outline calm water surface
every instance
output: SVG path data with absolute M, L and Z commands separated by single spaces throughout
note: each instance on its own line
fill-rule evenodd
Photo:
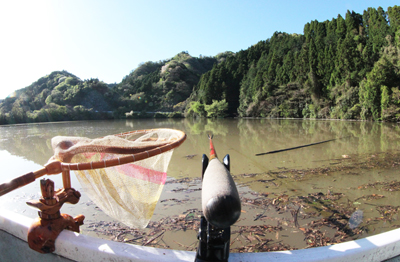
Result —
M 15 177 L 41 168 L 53 154 L 50 142 L 52 137 L 59 135 L 72 136 L 82 136 L 93 138 L 139 129 L 156 128 L 174 128 L 186 132 L 187 140 L 175 150 L 168 169 L 168 180 L 151 221 L 162 221 L 171 216 L 185 216 L 194 210 L 201 210 L 200 196 L 201 156 L 209 153 L 207 134 L 212 133 L 217 153 L 220 159 L 227 153 L 231 158 L 231 172 L 238 186 L 242 199 L 242 215 L 232 230 L 244 227 L 267 225 L 282 227 L 278 233 L 271 233 L 270 238 L 277 242 L 284 242 L 294 248 L 303 248 L 309 246 L 304 235 L 305 228 L 310 222 L 310 213 L 315 218 L 332 218 L 332 211 L 327 204 L 312 211 L 303 204 L 289 201 L 301 199 L 312 194 L 323 194 L 324 196 L 341 195 L 340 201 L 352 212 L 358 210 L 363 211 L 363 218 L 355 226 L 364 230 L 354 238 L 380 233 L 398 227 L 398 208 L 393 209 L 388 219 L 379 207 L 398 207 L 399 191 L 381 188 L 383 182 L 396 182 L 398 178 L 397 162 L 393 162 L 393 167 L 367 166 L 369 159 L 380 158 L 387 152 L 398 154 L 400 130 L 397 124 L 361 122 L 247 119 L 190 120 L 186 119 L 168 120 L 149 119 L 147 120 L 72 122 L 0 126 L 0 160 L 2 168 L 0 174 L 0 184 Z M 93 231 L 93 224 L 100 221 L 116 222 L 99 210 L 83 191 L 72 173 L 72 186 L 81 192 L 83 196 L 77 205 L 65 205 L 61 211 L 73 216 L 82 213 L 86 216 L 85 224 L 82 228 L 83 233 L 113 239 L 113 236 L 106 235 Z M 14 191 L 0 198 L 0 208 L 14 211 L 30 217 L 37 217 L 37 211 L 26 206 L 25 201 L 39 198 L 39 181 Z M 186 230 L 169 230 L 164 235 L 164 243 L 159 245 L 172 248 L 194 249 L 196 244 L 197 227 Z M 336 138 L 341 139 L 309 147 L 263 156 L 255 156 L 255 154 L 313 143 Z M 248 201 L 262 198 L 269 199 L 276 207 L 255 205 Z M 238 247 L 244 244 L 232 233 L 232 247 Z M 61 176 L 51 176 L 57 186 L 62 187 Z M 296 218 L 292 212 L 284 212 L 291 208 L 296 211 L 297 207 L 299 212 Z M 288 203 L 277 208 L 276 201 Z M 326 228 L 326 234 L 333 234 L 332 229 Z M 246 239 L 251 243 L 254 237 Z

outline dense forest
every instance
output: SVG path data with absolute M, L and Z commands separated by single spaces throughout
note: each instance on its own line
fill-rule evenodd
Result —
M 28 87 L 17 91 L 16 96 L 7 98 L 0 103 L 0 124 L 32 122 L 135 117 L 223 117 L 228 116 L 251 117 L 283 117 L 306 118 L 350 119 L 400 121 L 400 6 L 393 6 L 386 11 L 381 8 L 369 8 L 361 14 L 348 11 L 344 17 L 340 16 L 323 22 L 312 21 L 304 26 L 304 34 L 289 34 L 281 32 L 275 32 L 272 37 L 237 53 L 229 52 L 221 53 L 214 57 L 191 57 L 188 52 L 182 52 L 168 60 L 144 63 L 128 75 L 118 84 L 109 85 L 96 79 L 83 80 L 65 71 L 58 71 L 41 78 Z
M 227 102 L 227 113 L 231 115 L 237 114 L 242 117 L 284 117 L 387 120 L 398 121 L 400 117 L 400 71 L 400 6 L 395 6 L 387 10 L 370 8 L 362 14 L 347 11 L 345 18 L 340 15 L 334 19 L 322 22 L 312 21 L 304 26 L 304 35 L 292 34 L 276 32 L 270 39 L 260 42 L 246 50 L 241 51 L 230 57 L 223 63 L 216 65 L 208 72 L 203 75 L 193 91 L 188 104 L 187 112 L 206 116 L 210 114 L 205 109 L 209 104 Z

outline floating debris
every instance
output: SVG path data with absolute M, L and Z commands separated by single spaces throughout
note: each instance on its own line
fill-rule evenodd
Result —
M 351 216 L 349 220 L 349 227 L 350 229 L 354 229 L 356 228 L 362 223 L 363 219 L 363 211 L 361 210 L 356 210 Z
M 400 181 L 383 178 L 386 181 L 364 182 L 360 179 L 366 171 L 371 170 L 375 173 L 400 167 L 400 152 L 390 152 L 359 155 L 351 155 L 351 158 L 334 158 L 335 166 L 327 162 L 325 166 L 307 169 L 280 168 L 262 173 L 235 174 L 234 178 L 238 185 L 242 206 L 241 216 L 238 222 L 231 227 L 231 252 L 262 252 L 284 250 L 290 250 L 335 244 L 364 237 L 381 232 L 383 227 L 387 230 L 400 226 L 399 212 L 400 206 L 391 206 L 387 200 L 398 196 L 400 189 Z M 201 189 L 201 178 L 184 177 L 178 179 L 168 178 L 166 185 L 168 194 L 159 203 L 159 210 L 177 210 L 177 214 L 172 216 L 162 216 L 155 221 L 151 221 L 146 229 L 133 229 L 114 222 L 87 222 L 87 230 L 116 241 L 156 247 L 182 249 L 193 251 L 197 248 L 197 237 L 202 211 L 196 208 L 199 202 L 199 193 Z M 334 184 L 322 185 L 312 182 L 322 177 L 335 176 L 325 181 L 335 181 L 340 178 L 356 180 L 359 184 L 349 184 L 348 188 L 337 188 Z M 310 183 L 311 192 L 306 193 L 297 187 L 283 189 L 282 185 L 299 181 L 300 179 Z M 269 187 L 267 192 L 257 192 L 250 189 L 254 185 L 263 188 Z M 192 208 L 184 209 L 185 205 Z
M 194 155 L 189 155 L 183 156 L 188 160 L 193 158 L 198 155 L 196 154 L 192 154 Z

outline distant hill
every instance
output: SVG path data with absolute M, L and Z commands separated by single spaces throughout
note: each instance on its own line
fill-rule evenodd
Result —
M 96 79 L 92 79 L 83 81 L 74 75 L 66 71 L 55 71 L 33 83 L 27 87 L 16 91 L 15 97 L 6 98 L 0 105 L 0 123 L 13 123 L 36 122 L 75 120 L 90 119 L 103 112 L 113 110 L 117 101 L 119 96 L 104 83 Z
M 115 87 L 117 93 L 121 95 L 123 102 L 126 111 L 158 111 L 174 111 L 181 110 L 186 106 L 185 101 L 190 95 L 194 87 L 198 82 L 202 74 L 210 70 L 214 65 L 222 62 L 234 53 L 228 52 L 220 54 L 215 57 L 202 57 L 198 58 L 190 56 L 187 52 L 182 52 L 169 60 L 157 62 L 147 62 L 141 65 L 124 78 L 121 83 Z
M 0 103 L 0 124 L 32 122 L 60 121 L 71 120 L 121 118 L 125 117 L 127 112 L 133 111 L 138 112 L 173 111 L 182 110 L 185 106 L 185 101 L 189 96 L 194 86 L 199 80 L 201 75 L 211 69 L 213 65 L 223 61 L 228 56 L 233 54 L 228 52 L 214 57 L 206 57 L 196 58 L 191 56 L 186 52 L 181 52 L 171 59 L 158 62 L 147 62 L 141 65 L 124 78 L 120 84 L 107 84 L 97 79 L 82 80 L 76 76 L 66 71 L 56 71 L 42 78 L 25 88 L 16 91 L 16 96 L 7 98 Z

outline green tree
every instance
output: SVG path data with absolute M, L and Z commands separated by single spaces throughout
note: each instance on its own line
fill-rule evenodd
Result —
M 207 113 L 205 109 L 205 105 L 201 103 L 198 101 L 192 101 L 190 104 L 189 108 L 186 113 L 186 117 L 194 117 L 198 116 L 200 117 L 204 117 L 208 114 Z
M 390 7 L 388 7 L 388 19 L 390 23 L 390 30 L 392 35 L 394 35 L 400 28 L 400 6 L 394 5 L 396 6 Z
M 227 116 L 228 104 L 226 101 L 227 100 L 222 100 L 218 101 L 214 99 L 211 105 L 205 105 L 205 110 L 207 113 L 207 117 L 214 118 L 219 117 L 223 117 Z
M 372 51 L 374 55 L 374 60 L 377 61 L 379 56 L 379 52 L 384 45 L 387 44 L 385 38 L 389 33 L 389 27 L 386 12 L 380 7 L 377 9 L 369 7 L 368 10 L 364 11 L 363 18 L 366 34 L 368 37 L 372 47 Z
M 343 39 L 346 37 L 346 33 L 347 31 L 346 27 L 346 23 L 342 16 L 339 14 L 336 21 L 337 21 L 336 32 L 337 37 Z
M 396 68 L 388 59 L 383 57 L 375 64 L 371 72 L 367 73 L 367 78 L 361 82 L 360 88 L 360 92 L 361 114 L 362 119 L 368 119 L 379 120 L 381 116 L 381 111 L 382 107 L 381 103 L 384 102 L 384 107 L 386 108 L 388 99 L 386 93 L 385 97 L 382 97 L 382 89 L 385 93 L 389 91 L 388 87 L 398 84 L 398 76 L 396 73 Z

